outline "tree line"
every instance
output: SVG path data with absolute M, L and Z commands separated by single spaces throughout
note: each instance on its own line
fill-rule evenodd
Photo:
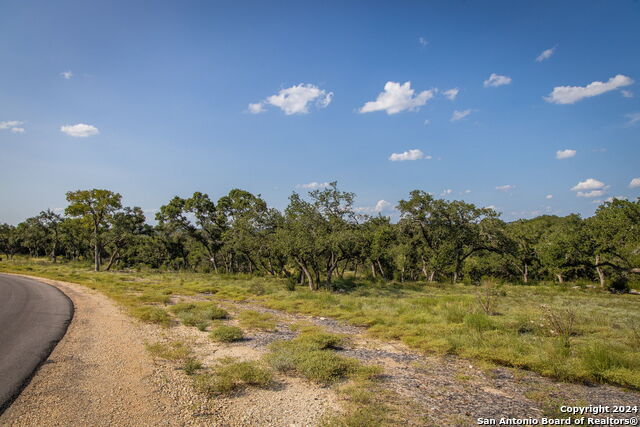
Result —
M 326 188 L 311 191 L 306 198 L 294 192 L 283 212 L 271 207 L 259 196 L 235 188 L 215 202 L 206 194 L 196 192 L 189 198 L 174 197 L 155 214 L 156 226 L 148 225 L 141 207 L 122 207 L 121 194 L 101 189 L 71 191 L 66 194 L 68 205 L 63 215 L 47 210 L 16 225 L 0 224 L 0 250 L 8 259 L 17 254 L 50 257 L 53 263 L 60 258 L 67 260 L 92 260 L 95 270 L 145 268 L 225 273 L 246 273 L 289 278 L 290 282 L 304 284 L 315 290 L 323 286 L 331 288 L 336 280 L 348 277 L 404 281 L 476 282 L 488 278 L 525 283 L 554 280 L 558 282 L 581 280 L 596 281 L 602 287 L 624 289 L 629 278 L 640 271 L 640 201 L 612 200 L 600 205 L 593 216 L 585 219 L 575 214 L 563 217 L 548 215 L 508 222 L 501 220 L 495 210 L 460 201 L 439 199 L 424 191 L 413 190 L 407 199 L 398 201 L 399 220 L 394 224 L 389 217 L 362 215 L 354 206 L 355 193 L 340 191 L 334 181 Z

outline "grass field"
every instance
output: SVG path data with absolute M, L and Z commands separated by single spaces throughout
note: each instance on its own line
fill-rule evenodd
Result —
M 83 264 L 51 264 L 45 261 L 2 261 L 0 265 L 0 272 L 13 272 L 78 283 L 103 292 L 127 308 L 132 315 L 144 321 L 168 325 L 176 311 L 168 306 L 171 295 L 199 295 L 213 300 L 249 301 L 268 307 L 285 311 L 337 318 L 349 323 L 366 327 L 369 333 L 378 338 L 401 341 L 418 350 L 448 353 L 531 370 L 562 380 L 611 383 L 640 390 L 640 297 L 633 295 L 614 295 L 600 292 L 592 288 L 563 285 L 511 286 L 486 284 L 482 286 L 414 283 L 407 284 L 347 283 L 337 292 L 319 291 L 314 292 L 302 287 L 289 291 L 284 280 L 267 278 L 189 273 L 131 272 L 94 272 Z M 268 323 L 269 319 L 245 319 L 248 323 L 259 321 Z

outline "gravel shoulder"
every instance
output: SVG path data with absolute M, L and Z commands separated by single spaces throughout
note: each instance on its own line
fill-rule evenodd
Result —
M 276 377 L 276 387 L 268 390 L 248 389 L 239 395 L 209 399 L 194 391 L 189 377 L 173 362 L 153 358 L 145 349 L 145 342 L 156 342 L 182 340 L 192 345 L 199 358 L 208 364 L 215 363 L 216 359 L 229 356 L 249 360 L 259 358 L 264 351 L 241 343 L 229 346 L 212 343 L 204 333 L 180 325 L 168 328 L 141 323 L 129 317 L 108 297 L 81 285 L 34 277 L 32 278 L 54 286 L 71 298 L 76 309 L 66 334 L 15 401 L 0 417 L 0 426 L 59 426 L 80 425 L 103 426 L 181 426 L 314 425 L 324 413 L 336 405 L 335 393 L 330 389 L 317 386 L 296 378 Z

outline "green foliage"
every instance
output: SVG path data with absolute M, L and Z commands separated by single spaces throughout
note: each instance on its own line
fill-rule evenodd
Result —
M 238 319 L 241 326 L 247 329 L 253 329 L 265 331 L 274 331 L 276 328 L 276 320 L 274 316 L 268 313 L 261 313 L 256 311 L 250 310 L 244 310 L 238 315 Z
M 209 396 L 229 394 L 239 391 L 248 386 L 263 388 L 267 388 L 271 386 L 273 379 L 273 375 L 271 371 L 262 366 L 258 362 L 242 361 L 237 361 L 232 358 L 226 358 L 219 361 L 219 364 L 211 369 L 211 372 L 195 375 L 194 380 L 194 384 L 197 389 Z
M 241 340 L 243 337 L 243 331 L 239 328 L 234 326 L 220 325 L 213 328 L 208 336 L 213 340 L 219 342 L 232 342 Z
M 170 318 L 167 313 L 164 309 L 156 306 L 140 306 L 131 308 L 129 312 L 134 317 L 144 322 L 151 323 L 159 324 L 164 326 L 168 326 L 170 322 Z
M 228 313 L 214 304 L 209 302 L 199 302 L 197 303 L 179 303 L 175 305 L 170 309 L 182 322 L 185 326 L 194 326 L 201 330 L 205 330 L 212 320 L 223 319 L 228 318 Z
M 155 343 L 145 343 L 145 346 L 148 352 L 154 357 L 161 358 L 174 361 L 179 360 L 186 360 L 191 353 L 191 349 L 183 342 L 179 341 L 173 341 L 166 343 L 159 342 Z
M 187 357 L 185 361 L 183 367 L 183 369 L 187 375 L 193 375 L 199 370 L 203 368 L 203 364 L 196 359 L 191 357 Z
M 294 373 L 316 382 L 324 384 L 329 384 L 347 377 L 353 377 L 370 378 L 380 373 L 376 367 L 367 367 L 360 364 L 357 360 L 340 356 L 331 350 L 342 344 L 344 338 L 338 335 L 310 330 L 302 333 L 297 337 L 288 341 L 276 341 L 270 345 L 270 352 L 265 356 L 265 360 L 275 369 L 282 372 Z

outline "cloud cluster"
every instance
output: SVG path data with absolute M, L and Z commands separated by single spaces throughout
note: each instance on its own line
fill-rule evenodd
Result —
M 506 184 L 508 185 L 504 185 L 496 186 L 495 189 L 499 191 L 506 192 L 512 190 L 516 188 L 516 186 L 514 185 Z
M 68 80 L 72 78 L 73 77 L 73 73 L 70 71 L 66 71 L 59 74 L 63 77 L 63 78 Z
M 640 177 L 638 177 L 632 179 L 629 184 L 629 188 L 636 188 L 640 187 Z
M 65 125 L 60 128 L 61 132 L 73 137 L 78 137 L 82 138 L 91 136 L 99 134 L 99 130 L 95 126 L 81 123 L 73 125 Z
M 296 188 L 300 188 L 312 190 L 326 188 L 330 186 L 330 183 L 326 182 L 321 183 L 317 182 L 314 182 L 316 181 L 305 184 L 300 184 L 296 185 Z
M 575 156 L 577 152 L 578 151 L 570 149 L 567 149 L 563 150 L 558 150 L 556 153 L 556 159 L 565 159 L 570 158 Z
M 24 122 L 22 121 L 17 121 L 13 120 L 15 121 L 4 121 L 0 122 L 0 130 L 9 130 L 13 133 L 24 133 L 25 129 L 20 126 L 24 124 Z
M 577 197 L 599 197 L 605 194 L 605 192 L 608 187 L 602 182 L 593 178 L 589 178 L 579 183 L 570 189 L 576 192 Z
M 414 96 L 415 92 L 411 87 L 411 82 L 408 81 L 403 84 L 396 82 L 388 81 L 384 87 L 384 91 L 379 94 L 376 100 L 367 102 L 359 109 L 360 113 L 366 113 L 378 111 L 385 111 L 390 115 L 405 111 L 414 111 L 425 105 L 428 100 L 434 97 L 435 93 L 435 89 L 429 90 L 425 90 Z
M 315 101 L 316 106 L 320 108 L 326 108 L 331 102 L 333 98 L 333 92 L 327 92 L 314 85 L 301 83 L 285 89 L 280 90 L 277 94 L 269 96 L 264 100 L 257 103 L 253 103 L 249 104 L 248 111 L 253 114 L 258 114 L 266 111 L 266 105 L 271 105 L 280 108 L 286 115 L 301 114 L 305 114 L 309 113 L 309 106 Z
M 554 87 L 553 91 L 546 97 L 544 98 L 546 102 L 559 104 L 572 104 L 586 98 L 592 97 L 603 94 L 607 92 L 615 90 L 621 87 L 627 86 L 633 83 L 632 78 L 619 74 L 606 81 L 608 82 L 595 81 L 583 87 L 579 86 L 562 86 Z
M 432 156 L 424 154 L 421 150 L 417 149 L 411 149 L 401 153 L 392 153 L 389 158 L 390 161 L 408 161 L 424 159 L 430 160 Z
M 355 211 L 360 214 L 375 214 L 391 210 L 392 204 L 385 200 L 378 200 L 374 206 L 370 206 L 358 207 L 354 208 Z
M 513 81 L 510 77 L 502 75 L 498 75 L 494 73 L 492 73 L 488 79 L 484 81 L 484 87 L 496 87 L 509 84 Z
M 536 62 L 541 62 L 547 59 L 548 59 L 554 54 L 556 47 L 555 47 L 548 49 L 544 50 L 541 54 L 536 57 Z

